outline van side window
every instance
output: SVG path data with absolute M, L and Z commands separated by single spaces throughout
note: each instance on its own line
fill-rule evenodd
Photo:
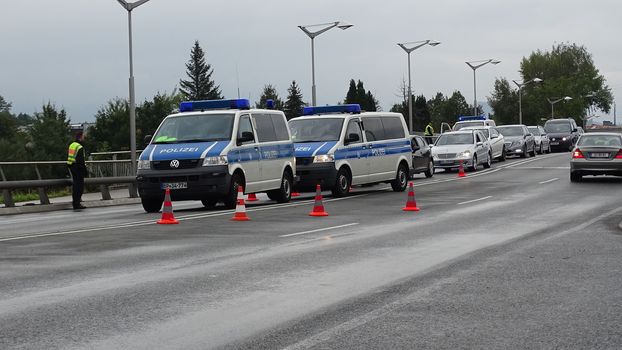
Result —
M 238 132 L 237 137 L 241 139 L 243 131 L 244 132 L 249 132 L 253 133 L 253 130 L 251 122 L 250 117 L 249 115 L 244 115 L 240 117 L 238 128 Z M 251 144 L 255 142 L 254 140 L 250 140 L 252 141 L 247 141 L 240 144 Z
M 381 140 L 385 139 L 385 134 L 383 126 L 380 118 L 374 117 L 369 117 L 367 118 L 363 118 L 363 126 L 365 130 L 365 134 L 368 141 L 374 141 Z
M 257 138 L 259 142 L 270 142 L 277 141 L 277 138 L 274 126 L 270 115 L 266 114 L 253 114 L 253 117 L 255 124 L 257 132 Z
M 392 117 L 388 118 L 382 118 L 381 120 L 384 127 L 385 135 L 385 139 L 392 139 L 403 138 L 405 137 L 404 133 L 404 129 L 402 123 L 400 119 L 396 117 Z
M 278 114 L 272 114 L 271 117 L 272 122 L 275 130 L 276 138 L 279 141 L 287 141 L 290 139 L 285 119 L 282 115 Z
M 349 143 L 352 144 L 360 143 L 363 141 L 362 132 L 359 122 L 356 120 L 351 120 L 348 124 L 348 126 L 346 132 L 346 138 L 351 134 L 355 134 L 359 136 L 359 141 Z

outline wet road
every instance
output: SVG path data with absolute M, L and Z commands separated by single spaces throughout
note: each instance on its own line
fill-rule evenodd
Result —
M 616 224 L 622 219 L 622 181 L 610 178 L 588 179 L 580 184 L 569 183 L 568 153 L 509 160 L 459 180 L 454 173 L 415 178 L 417 200 L 421 213 L 402 212 L 406 195 L 390 191 L 387 185 L 355 189 L 352 196 L 342 199 L 325 198 L 329 218 L 308 217 L 313 201 L 310 195 L 287 204 L 276 205 L 266 200 L 248 206 L 249 222 L 231 222 L 232 210 L 205 211 L 196 203 L 173 203 L 180 226 L 154 225 L 159 215 L 145 214 L 139 205 L 91 209 L 76 215 L 72 211 L 3 217 L 0 240 L 0 348 L 46 349 L 61 348 L 203 349 L 208 348 L 370 349 L 381 348 L 548 348 L 561 347 L 614 348 L 622 346 L 622 332 L 614 326 L 620 323 L 622 238 Z

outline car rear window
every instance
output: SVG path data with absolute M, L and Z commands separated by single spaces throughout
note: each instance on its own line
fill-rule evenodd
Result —
M 579 146 L 611 146 L 618 147 L 622 146 L 622 139 L 620 136 L 610 135 L 597 135 L 594 134 L 590 135 L 583 135 L 579 140 L 577 144 Z

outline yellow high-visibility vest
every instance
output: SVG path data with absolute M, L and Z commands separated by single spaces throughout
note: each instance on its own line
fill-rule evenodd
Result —
M 80 143 L 76 142 L 74 142 L 69 145 L 68 152 L 67 164 L 70 165 L 74 164 L 76 161 L 76 157 L 78 153 L 83 147 Z

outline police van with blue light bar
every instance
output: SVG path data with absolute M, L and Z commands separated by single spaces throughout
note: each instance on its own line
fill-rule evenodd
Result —
M 290 201 L 295 171 L 294 145 L 283 112 L 269 109 L 251 109 L 249 101 L 245 99 L 229 100 L 210 100 L 182 102 L 178 113 L 167 116 L 162 122 L 139 158 L 137 177 L 138 189 L 143 207 L 148 212 L 158 212 L 163 204 L 164 189 L 171 189 L 171 200 L 201 200 L 204 206 L 210 208 L 222 201 L 227 208 L 235 208 L 239 185 L 243 186 L 245 193 L 266 192 L 269 198 L 281 203 Z
M 377 112 L 362 112 L 358 103 L 333 106 L 305 107 L 301 117 L 290 119 L 289 125 L 295 145 L 296 165 L 298 180 L 295 187 L 302 191 L 314 189 L 318 183 L 325 189 L 330 189 L 335 197 L 345 196 L 349 191 L 351 185 L 362 185 L 380 183 L 390 183 L 394 191 L 405 191 L 412 166 L 412 153 L 411 142 L 406 124 L 402 115 L 397 113 Z
M 463 128 L 468 127 L 481 127 L 490 126 L 495 127 L 496 125 L 495 121 L 485 116 L 458 116 L 458 122 L 455 123 L 452 128 L 453 131 L 457 131 Z

